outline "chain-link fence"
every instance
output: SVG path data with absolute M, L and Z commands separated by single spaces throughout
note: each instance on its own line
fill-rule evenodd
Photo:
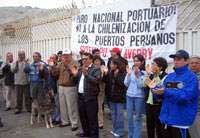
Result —
M 6 52 L 12 52 L 15 58 L 17 57 L 17 53 L 19 50 L 23 50 L 27 53 L 27 57 L 31 59 L 31 56 L 33 52 L 37 51 L 41 53 L 45 62 L 49 56 L 54 53 L 65 48 L 69 48 L 73 46 L 71 46 L 71 36 L 72 16 L 79 14 L 79 9 L 75 4 L 71 4 L 60 8 L 48 10 L 37 15 L 24 17 L 23 19 L 19 19 L 15 21 L 6 24 L 0 25 L 0 55 L 5 59 Z M 178 6 L 178 11 L 181 11 L 178 13 L 177 32 L 177 49 L 184 49 L 188 50 L 192 54 L 196 54 L 200 53 L 200 49 L 197 47 L 200 42 L 200 9 L 200 0 L 155 0 L 157 5 L 161 4 L 165 4 L 176 3 Z M 115 0 L 112 1 L 115 2 Z

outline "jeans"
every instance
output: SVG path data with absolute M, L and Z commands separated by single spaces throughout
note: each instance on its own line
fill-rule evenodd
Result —
M 116 103 L 110 102 L 111 111 L 112 119 L 113 129 L 112 131 L 117 134 L 121 136 L 125 135 L 124 134 L 124 103 Z
M 126 98 L 127 104 L 127 108 L 128 124 L 128 138 L 141 138 L 141 134 L 142 120 L 142 113 L 144 106 L 144 98 L 131 97 L 127 96 Z M 136 117 L 134 121 L 133 120 L 133 112 L 135 108 Z
M 52 116 L 53 121 L 59 121 L 57 122 L 61 121 L 60 113 L 60 109 L 59 98 L 59 94 L 58 93 L 54 95 L 54 106 Z

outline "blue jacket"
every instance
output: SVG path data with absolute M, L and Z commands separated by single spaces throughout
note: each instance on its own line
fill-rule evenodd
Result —
M 39 71 L 38 64 L 41 64 L 38 62 L 34 62 L 31 64 L 26 64 L 24 70 L 25 73 L 28 73 L 29 77 L 30 84 L 31 83 L 38 83 L 36 84 L 40 83 L 43 83 L 44 82 L 44 78 L 42 78 Z M 45 63 L 41 61 L 41 62 L 45 64 L 45 67 L 44 72 L 47 73 L 48 71 L 46 63 Z
M 164 88 L 165 86 L 163 101 L 161 110 L 160 115 L 160 121 L 164 124 L 166 124 L 170 126 L 176 125 L 177 126 L 190 126 L 192 125 L 195 118 L 197 112 L 198 100 L 198 83 L 196 75 L 188 69 L 188 64 L 183 67 L 175 69 L 175 72 L 169 74 L 166 78 L 164 82 Z M 171 82 L 176 83 L 177 83 L 176 87 L 171 87 L 170 84 Z

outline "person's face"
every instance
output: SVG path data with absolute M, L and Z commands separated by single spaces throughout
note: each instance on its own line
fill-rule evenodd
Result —
M 196 72 L 194 73 L 200 72 L 200 59 L 196 58 L 191 58 L 193 59 L 190 59 L 189 63 L 189 67 L 191 71 Z
M 111 56 L 112 58 L 116 58 L 117 57 L 117 53 L 111 51 Z
M 142 63 L 136 56 L 135 58 L 133 58 L 134 65 L 135 67 L 139 67 L 143 64 Z
M 11 62 L 13 61 L 13 55 L 10 53 L 8 53 L 6 57 L 7 60 Z
M 94 56 L 99 56 L 100 58 L 100 51 L 96 51 L 98 52 L 95 52 Z
M 92 64 L 92 59 L 91 59 L 87 56 L 83 55 L 82 62 L 83 60 L 83 65 L 87 67 L 91 64 Z
M 19 60 L 21 60 L 21 61 L 25 59 L 25 53 L 23 52 L 19 52 L 18 55 Z
M 113 71 L 117 69 L 117 65 L 112 62 L 111 61 L 110 67 L 112 71 Z
M 57 58 L 56 55 L 52 55 L 50 58 L 54 63 L 57 62 Z
M 184 66 L 188 63 L 187 60 L 186 60 L 183 58 L 175 57 L 174 60 L 174 64 L 175 68 L 179 68 Z
M 153 62 L 152 65 L 152 71 L 154 74 L 158 74 L 161 70 L 161 68 L 156 64 L 158 63 Z
M 62 63 L 65 64 L 70 63 L 71 59 L 71 55 L 67 54 L 63 54 L 62 57 Z
M 100 67 L 101 65 L 101 61 L 98 59 L 97 58 L 94 62 L 94 64 L 96 67 Z
M 35 53 L 33 55 L 33 60 L 36 62 L 38 62 L 40 59 L 39 55 Z

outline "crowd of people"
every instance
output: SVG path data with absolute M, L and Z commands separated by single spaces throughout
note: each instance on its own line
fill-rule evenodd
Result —
M 18 59 L 14 61 L 13 56 L 10 52 L 6 54 L 6 61 L 0 64 L 0 68 L 1 72 L 0 76 L 3 81 L 3 95 L 5 102 L 5 111 L 14 110 L 15 115 L 22 113 L 24 103 L 27 112 L 31 112 L 31 106 L 34 99 L 40 100 L 40 94 L 45 90 L 53 92 L 52 96 L 53 110 L 52 115 L 53 123 L 62 127 L 70 126 L 72 131 L 77 131 L 80 121 L 82 132 L 77 132 L 76 136 L 83 137 L 99 138 L 99 129 L 104 129 L 104 107 L 106 104 L 111 113 L 112 123 L 112 130 L 109 132 L 116 138 L 125 137 L 125 109 L 127 113 L 128 125 L 128 138 L 141 138 L 142 120 L 143 122 L 142 114 L 146 114 L 146 126 L 148 138 L 200 138 L 200 108 L 197 106 L 200 105 L 200 100 L 198 97 L 200 90 L 200 56 L 189 56 L 188 52 L 184 50 L 179 50 L 175 53 L 168 56 L 173 59 L 174 70 L 170 73 L 167 71 L 168 63 L 166 59 L 162 57 L 158 57 L 154 58 L 151 64 L 146 64 L 145 59 L 142 55 L 138 54 L 133 57 L 133 67 L 129 66 L 128 61 L 121 56 L 121 52 L 119 48 L 114 48 L 110 51 L 112 56 L 108 59 L 107 65 L 100 55 L 100 49 L 94 49 L 91 54 L 80 50 L 80 55 L 81 59 L 77 61 L 73 58 L 71 49 L 65 49 L 51 56 L 47 62 L 42 61 L 42 55 L 38 52 L 34 52 L 32 64 L 26 57 L 24 51 L 18 51 Z M 4 126 L 3 125 L 0 118 L 0 126 Z

